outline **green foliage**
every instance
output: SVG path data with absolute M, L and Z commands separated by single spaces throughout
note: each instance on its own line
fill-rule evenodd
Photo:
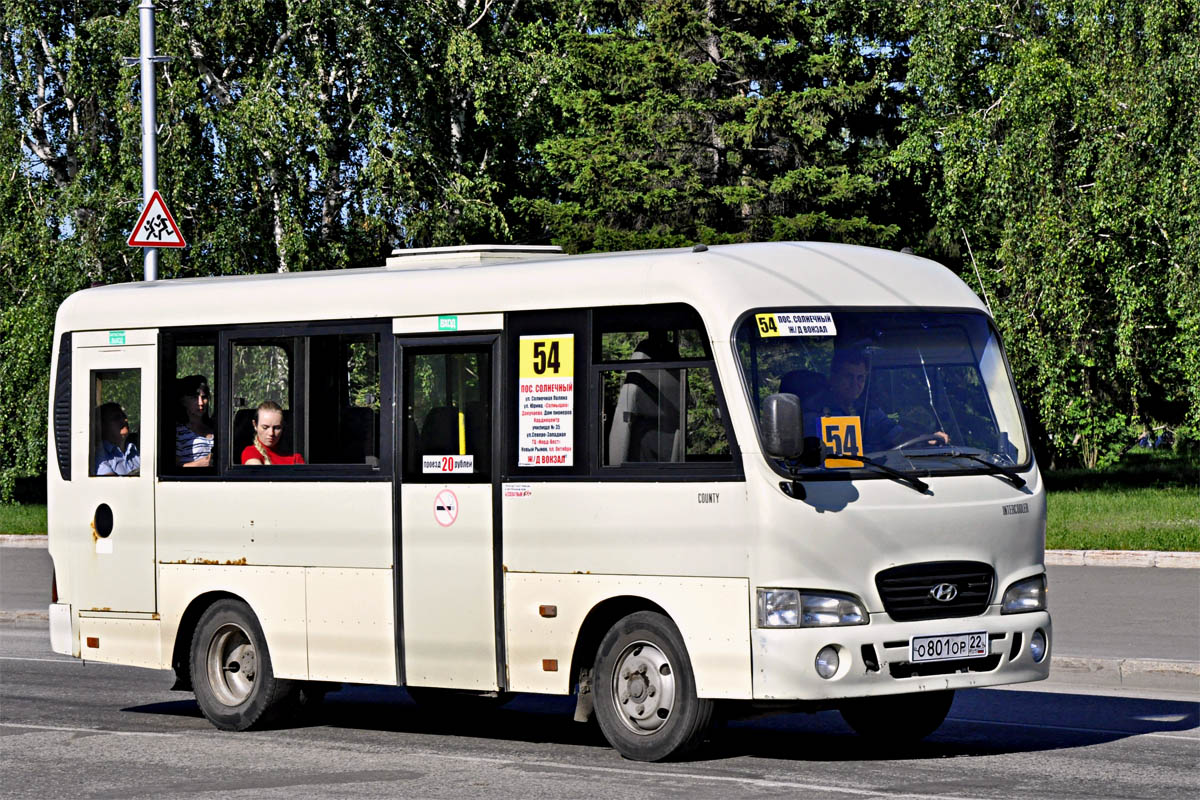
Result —
M 1111 490 L 1123 490 L 1139 488 L 1187 488 L 1195 492 L 1200 491 L 1200 454 L 1188 455 L 1175 451 L 1138 448 L 1125 454 L 1118 462 L 1099 469 L 1068 468 L 1045 471 L 1043 475 L 1048 491 Z
M 1179 440 L 1195 442 L 1200 430 L 1200 228 L 1200 21 L 1194 2 L 1131 3 L 1089 0 L 1082 2 L 907 4 L 909 28 L 914 31 L 909 79 L 918 99 L 907 108 L 907 138 L 896 162 L 927 181 L 936 222 L 930 246 L 962 265 L 965 279 L 979 286 L 963 245 L 966 232 L 984 285 L 1005 338 L 1027 408 L 1051 455 L 1090 467 L 1113 462 L 1154 420 L 1174 426 Z
M 658 0 L 618 3 L 595 0 L 581 4 L 558 25 L 567 74 L 551 93 L 562 122 L 538 147 L 560 192 L 528 199 L 529 212 L 543 222 L 554 241 L 569 251 L 634 249 L 755 240 L 812 239 L 888 245 L 902 242 L 901 233 L 922 210 L 890 175 L 885 157 L 898 142 L 900 87 L 906 54 L 880 34 L 892 24 L 883 10 L 863 4 L 816 2 Z

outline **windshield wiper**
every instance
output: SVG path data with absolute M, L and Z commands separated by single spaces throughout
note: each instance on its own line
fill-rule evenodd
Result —
M 927 458 L 965 458 L 984 465 L 988 467 L 987 474 L 1001 475 L 1009 480 L 1015 488 L 1020 489 L 1026 485 L 1026 481 L 1013 469 L 1002 466 L 983 458 L 977 454 L 958 450 L 928 453 L 904 453 L 908 459 Z
M 836 455 L 836 458 L 859 461 L 880 471 L 897 481 L 905 484 L 922 494 L 926 493 L 928 489 L 928 484 L 916 477 L 894 469 L 877 460 L 862 456 L 843 454 Z
M 922 494 L 926 493 L 929 485 L 915 477 L 894 469 L 874 459 L 856 455 L 840 454 L 837 458 L 859 461 L 884 473 L 889 477 L 910 487 Z M 806 493 L 801 483 L 802 479 L 808 475 L 790 459 L 785 459 L 782 463 L 792 477 L 790 484 L 786 482 L 781 484 L 781 488 L 790 496 L 800 499 L 804 499 Z

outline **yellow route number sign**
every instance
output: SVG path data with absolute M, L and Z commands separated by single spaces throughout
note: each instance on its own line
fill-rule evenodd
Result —
M 862 456 L 862 429 L 860 416 L 828 416 L 820 418 L 821 434 L 827 453 L 824 464 L 826 468 L 842 468 L 862 466 L 863 462 L 854 458 L 846 458 L 846 456 Z
M 775 314 L 756 314 L 756 321 L 760 337 L 776 337 L 780 336 L 780 331 Z
M 519 355 L 519 378 L 524 379 L 573 378 L 573 335 L 557 335 L 555 336 L 522 336 L 520 340 Z

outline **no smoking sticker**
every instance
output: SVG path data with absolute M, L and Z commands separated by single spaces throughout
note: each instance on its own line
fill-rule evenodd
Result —
M 455 523 L 459 510 L 459 505 L 456 495 L 450 489 L 444 489 L 437 494 L 434 505 L 434 516 L 438 524 L 444 527 L 448 527 Z

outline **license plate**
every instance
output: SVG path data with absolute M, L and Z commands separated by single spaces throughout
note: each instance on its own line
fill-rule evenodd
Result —
M 922 662 L 985 657 L 989 655 L 989 641 L 987 632 L 972 632 L 959 634 L 917 637 L 912 638 L 910 642 L 910 662 Z

